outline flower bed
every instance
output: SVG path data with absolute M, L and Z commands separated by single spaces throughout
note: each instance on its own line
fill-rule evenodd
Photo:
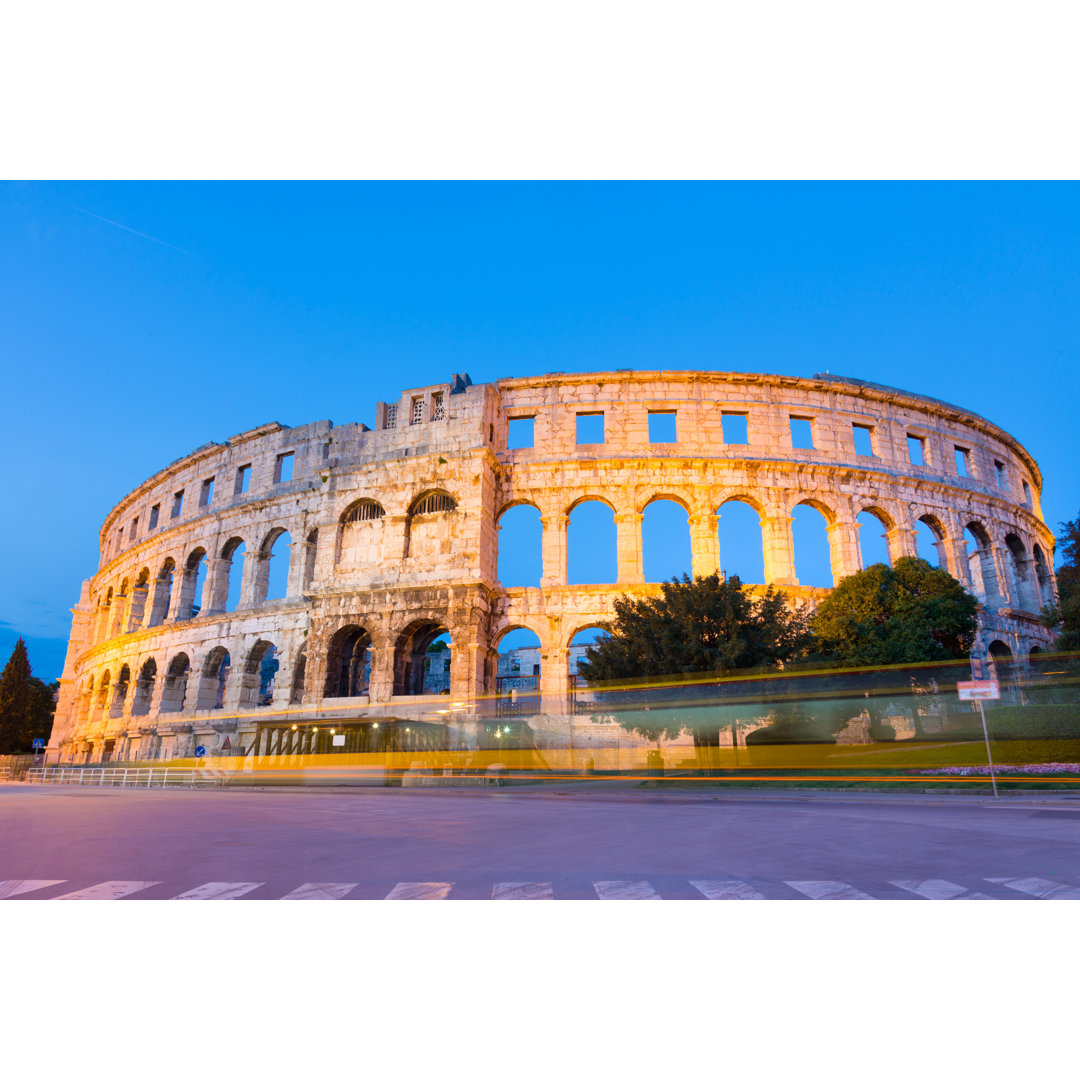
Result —
M 1055 763 L 1020 765 L 995 765 L 994 772 L 998 775 L 1032 776 L 1055 775 L 1080 775 L 1080 763 Z M 990 772 L 989 766 L 951 766 L 917 771 L 917 775 L 974 776 L 989 776 Z

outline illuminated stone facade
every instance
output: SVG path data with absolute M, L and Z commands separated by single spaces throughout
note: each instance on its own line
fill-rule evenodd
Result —
M 808 378 L 714 372 L 611 372 L 508 379 L 479 386 L 460 376 L 377 406 L 376 427 L 322 421 L 292 429 L 273 423 L 202 448 L 168 466 L 119 502 L 101 527 L 101 564 L 76 605 L 51 748 L 62 761 L 184 757 L 198 743 L 211 750 L 251 746 L 256 726 L 273 717 L 311 721 L 350 715 L 410 717 L 468 728 L 476 700 L 496 690 L 498 640 L 511 628 L 527 627 L 540 638 L 542 711 L 564 716 L 570 682 L 567 650 L 575 634 L 609 616 L 615 596 L 656 592 L 643 578 L 641 524 L 646 505 L 659 498 L 675 500 L 687 510 L 695 575 L 721 570 L 716 512 L 731 499 L 746 502 L 760 515 L 766 577 L 801 605 L 814 604 L 825 591 L 797 584 L 790 522 L 796 504 L 811 503 L 826 519 L 834 581 L 861 569 L 857 516 L 867 510 L 882 522 L 891 558 L 916 553 L 916 525 L 925 521 L 936 535 L 940 563 L 980 597 L 983 637 L 1019 657 L 1050 643 L 1036 612 L 1053 597 L 1053 538 L 1040 512 L 1041 473 L 1031 455 L 1006 432 L 962 408 L 895 389 L 826 375 Z M 617 530 L 618 583 L 606 585 L 567 584 L 567 521 L 574 506 L 591 498 L 612 507 Z M 497 578 L 499 515 L 523 502 L 540 510 L 544 575 L 536 588 L 502 588 Z M 428 644 L 446 630 L 452 639 L 448 695 L 423 693 Z M 675 413 L 675 442 L 649 443 L 649 413 Z M 603 414 L 603 442 L 577 443 L 578 414 Z M 532 418 L 533 446 L 508 450 L 509 423 Z M 289 560 L 284 596 L 268 600 L 271 561 Z M 813 448 L 794 449 L 791 420 L 809 421 Z M 747 442 L 724 443 L 724 424 L 743 419 Z

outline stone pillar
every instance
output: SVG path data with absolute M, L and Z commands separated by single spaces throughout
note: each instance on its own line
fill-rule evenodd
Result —
M 969 591 L 973 589 L 966 543 L 962 537 L 958 539 L 948 539 L 937 542 L 941 565 Z
M 830 561 L 834 587 L 845 578 L 858 572 L 862 567 L 861 553 L 858 536 L 859 526 L 856 522 L 839 520 L 826 527 L 830 548 Z
M 169 611 L 165 620 L 168 623 L 174 623 L 191 618 L 198 572 L 197 567 L 193 569 L 175 570 L 174 575 L 172 593 Z
M 917 534 L 915 530 L 905 528 L 898 526 L 887 531 L 886 535 L 890 564 L 894 564 L 899 557 L 917 557 Z
M 126 632 L 127 617 L 130 595 L 125 593 L 114 595 L 113 606 L 113 611 L 109 633 L 109 638 L 116 637 Z
M 692 576 L 695 578 L 718 574 L 720 570 L 720 559 L 717 516 L 710 512 L 691 514 L 688 518 L 691 544 Z
M 371 664 L 368 695 L 370 704 L 389 702 L 394 694 L 394 674 L 395 652 L 394 641 L 388 637 L 384 641 L 381 637 L 373 639 L 371 647 Z M 314 694 L 314 698 L 308 697 L 308 700 L 319 700 L 323 697 L 324 683 L 312 687 L 310 692 Z M 319 665 L 320 678 L 326 680 L 325 661 Z M 320 651 L 325 655 L 325 644 Z
M 123 632 L 127 633 L 136 631 L 141 628 L 145 619 L 149 586 L 134 586 L 132 590 L 131 599 L 127 614 L 126 625 Z
M 568 648 L 548 648 L 541 650 L 541 670 L 540 687 L 542 712 L 546 715 L 561 715 L 568 712 L 569 679 L 568 659 L 569 653 Z
M 238 608 L 248 609 L 257 606 L 265 597 L 269 579 L 269 554 L 256 551 L 247 551 L 244 555 L 243 577 Z
M 457 701 L 470 700 L 478 696 L 483 685 L 487 648 L 476 641 L 458 642 L 459 636 L 452 636 L 451 670 L 450 675 L 450 698 Z
M 983 558 L 984 581 L 987 573 L 987 564 L 991 564 L 996 593 L 1002 606 L 1016 607 L 1017 602 L 1011 576 L 1009 572 L 1006 560 L 1011 559 L 1011 555 L 1005 547 L 998 541 L 991 541 L 988 556 Z M 987 592 L 990 593 L 990 583 L 987 581 Z
M 795 572 L 793 553 L 793 540 L 791 528 L 792 519 L 789 515 L 767 516 L 761 518 L 764 553 L 765 584 L 784 585 L 798 585 L 798 580 Z
M 623 585 L 644 583 L 644 577 L 642 559 L 642 547 L 641 526 L 643 514 L 631 513 L 616 513 L 614 517 L 617 533 L 617 564 L 618 568 L 617 583 Z
M 218 614 L 224 612 L 227 602 L 229 569 L 231 565 L 231 560 L 206 556 L 207 569 L 202 599 L 203 604 L 200 614 Z
M 567 584 L 567 538 L 568 516 L 564 514 L 553 514 L 541 517 L 542 529 L 542 552 L 543 572 L 541 582 L 542 586 L 558 586 Z
M 303 591 L 303 576 L 306 551 L 309 545 L 303 540 L 291 542 L 289 546 L 289 567 L 287 575 L 285 600 L 300 597 Z
M 1024 610 L 1032 612 L 1039 612 L 1041 605 L 1034 560 L 1030 557 L 1025 557 L 1014 561 L 1017 581 L 1019 606 Z

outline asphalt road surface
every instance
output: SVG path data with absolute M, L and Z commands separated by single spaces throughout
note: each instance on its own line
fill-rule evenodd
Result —
M 590 788 L 414 791 L 395 789 L 246 791 L 97 789 L 0 784 L 0 899 L 682 899 L 1080 899 L 1080 799 L 1002 799 L 999 805 L 977 796 L 893 797 L 684 792 Z

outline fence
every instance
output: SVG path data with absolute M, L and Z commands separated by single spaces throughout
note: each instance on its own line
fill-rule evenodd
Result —
M 82 768 L 49 767 L 28 770 L 25 775 L 26 782 L 44 784 L 72 784 L 94 786 L 153 787 L 189 787 L 204 786 L 223 787 L 226 775 L 221 771 L 208 769 L 160 768 Z

